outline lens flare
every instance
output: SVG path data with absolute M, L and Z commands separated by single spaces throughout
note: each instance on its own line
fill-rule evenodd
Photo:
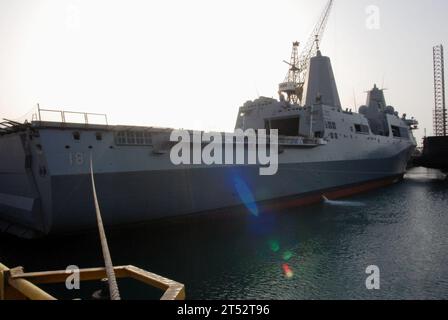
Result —
M 283 258 L 283 260 L 288 261 L 292 258 L 293 254 L 292 252 L 288 250 L 289 251 L 285 251 L 282 256 Z
M 253 215 L 258 216 L 259 214 L 258 208 L 256 204 L 255 199 L 250 189 L 246 183 L 238 176 L 233 177 L 234 186 L 242 202 Z
M 270 242 L 269 240 L 269 246 L 272 251 L 276 253 L 279 252 L 280 248 L 280 244 L 276 241 L 275 240 L 271 240 Z
M 289 265 L 285 263 L 285 264 L 282 265 L 282 268 L 284 272 L 286 278 L 289 279 L 293 278 L 294 274 Z

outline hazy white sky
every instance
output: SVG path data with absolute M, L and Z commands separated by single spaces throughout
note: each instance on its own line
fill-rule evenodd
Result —
M 284 79 L 288 67 L 281 61 L 289 58 L 293 40 L 306 41 L 327 0 L 166 0 L 160 1 L 132 0 L 0 0 L 0 117 L 16 119 L 27 113 L 39 102 L 42 107 L 60 109 L 107 113 L 111 122 L 118 124 L 138 124 L 209 130 L 233 130 L 239 105 L 260 95 L 277 97 L 278 83 Z M 365 103 L 366 91 L 376 83 L 389 89 L 386 93 L 387 102 L 403 113 L 414 116 L 421 122 L 420 138 L 425 127 L 432 134 L 433 83 L 432 68 L 432 46 L 442 43 L 448 46 L 447 0 L 366 0 L 336 0 L 322 44 L 322 53 L 331 57 L 343 107 L 354 107 L 355 96 L 358 105 Z M 378 6 L 380 15 L 379 30 L 366 28 L 366 8 L 371 5 Z

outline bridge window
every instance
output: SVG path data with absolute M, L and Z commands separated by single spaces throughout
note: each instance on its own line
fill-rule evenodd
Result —
M 116 134 L 116 143 L 118 144 L 122 144 L 120 145 L 126 144 L 126 132 L 121 131 Z
M 138 131 L 119 131 L 115 133 L 115 143 L 118 145 L 152 145 L 152 137 L 150 132 Z
M 136 143 L 135 134 L 135 132 L 129 131 L 126 133 L 127 137 L 127 144 L 131 144 L 132 145 Z
M 137 145 L 141 145 L 145 143 L 144 142 L 143 132 L 136 132 L 135 135 L 136 139 L 136 143 Z

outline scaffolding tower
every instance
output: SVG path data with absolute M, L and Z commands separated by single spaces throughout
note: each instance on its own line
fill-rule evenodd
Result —
M 434 121 L 434 136 L 447 136 L 448 121 L 447 116 L 445 96 L 445 90 L 444 67 L 444 51 L 442 45 L 438 45 L 433 48 L 434 74 L 434 84 L 435 102 L 434 115 L 433 113 Z

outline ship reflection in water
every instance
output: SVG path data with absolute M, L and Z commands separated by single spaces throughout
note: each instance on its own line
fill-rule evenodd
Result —
M 160 222 L 124 231 L 111 231 L 108 238 L 114 263 L 118 265 L 132 264 L 186 284 L 187 299 L 198 299 L 448 299 L 448 237 L 448 184 L 438 172 L 418 168 L 411 170 L 402 183 L 348 199 L 338 205 L 321 204 L 273 214 L 253 213 L 250 206 L 242 212 L 185 218 L 181 220 Z M 0 243 L 0 258 L 9 266 L 22 265 L 29 271 L 60 269 L 74 264 L 80 267 L 101 266 L 102 260 L 97 234 L 28 241 L 2 236 Z M 381 273 L 381 289 L 370 291 L 365 288 L 366 268 L 371 265 L 379 266 Z M 121 282 L 124 297 L 137 299 L 157 296 L 131 284 Z M 75 292 L 60 291 L 67 298 L 82 296 L 87 297 L 96 288 L 92 285 Z M 249 190 L 241 181 L 237 180 L 242 196 L 246 197 Z M 364 206 L 353 206 L 349 204 L 358 203 Z

